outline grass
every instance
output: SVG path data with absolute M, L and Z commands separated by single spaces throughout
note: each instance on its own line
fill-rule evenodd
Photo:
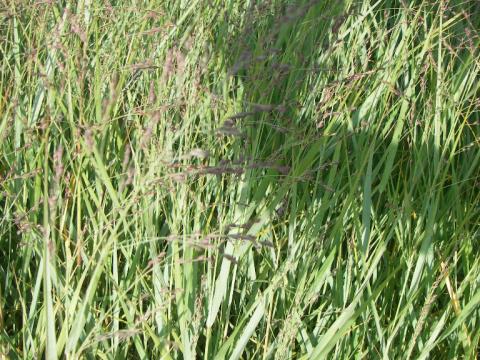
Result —
M 351 359 L 476 359 L 480 338 L 480 145 L 480 36 L 480 4 L 475 1 L 330 1 L 138 0 L 25 1 L 6 0 L 0 10 L 0 359 L 134 359 L 248 359 Z

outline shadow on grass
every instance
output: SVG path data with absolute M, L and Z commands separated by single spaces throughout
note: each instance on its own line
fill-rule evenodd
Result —
M 318 320 L 291 325 L 292 316 L 306 317 L 326 302 L 338 310 L 356 301 L 356 292 L 344 292 L 350 270 L 363 280 L 370 266 L 377 266 L 371 286 L 380 293 L 380 321 L 388 327 L 388 312 L 395 312 L 405 290 L 418 306 L 407 317 L 412 321 L 428 310 L 422 292 L 434 291 L 455 251 L 470 251 L 475 231 L 474 219 L 478 210 L 473 205 L 478 185 L 478 154 L 464 150 L 478 141 L 478 89 L 471 71 L 478 38 L 467 35 L 479 28 L 469 20 L 479 6 L 474 2 L 456 2 L 443 9 L 434 4 L 383 2 L 367 5 L 311 1 L 287 5 L 260 5 L 249 7 L 243 31 L 227 40 L 229 71 L 238 87 L 233 92 L 242 96 L 243 104 L 225 121 L 226 127 L 242 129 L 247 136 L 238 142 L 238 151 L 251 161 L 244 179 L 246 196 L 257 208 L 252 218 L 269 218 L 256 228 L 277 229 L 262 238 L 273 240 L 280 251 L 274 256 L 267 250 L 234 250 L 250 265 L 264 260 L 294 261 L 296 268 L 285 275 L 291 285 L 309 282 L 330 254 L 336 254 L 337 265 L 332 269 L 331 292 L 320 300 L 307 291 L 303 294 L 293 286 L 270 296 L 269 304 L 281 302 L 281 309 L 269 320 L 282 319 L 284 323 L 275 327 L 274 333 L 281 339 L 292 325 L 310 335 L 310 346 L 315 347 L 325 339 L 318 335 Z M 428 27 L 436 24 L 438 13 L 449 26 L 443 45 L 442 59 L 434 52 L 437 48 L 421 49 L 422 42 L 429 38 Z M 249 287 L 252 294 L 269 289 L 272 272 L 259 267 L 258 283 Z M 374 334 L 379 324 L 365 311 L 357 314 L 366 332 Z M 445 294 L 437 298 L 443 312 L 448 307 L 449 297 Z M 231 267 L 225 259 L 218 279 L 227 277 Z M 381 35 L 376 27 L 380 21 L 390 24 Z M 285 344 L 277 343 L 277 350 L 287 351 L 293 337 Z M 459 269 L 462 280 L 469 266 L 463 261 Z M 325 315 L 324 323 L 332 325 L 337 318 Z M 469 237 L 468 246 L 459 242 L 462 233 Z M 409 331 L 421 332 L 419 326 L 404 330 L 404 340 Z M 416 340 L 415 336 L 406 350 L 412 353 Z M 452 24 L 447 21 L 458 16 L 464 19 Z M 382 256 L 379 263 L 372 264 L 375 255 Z M 450 81 L 451 70 L 460 79 Z M 287 310 L 302 303 L 301 310 Z M 388 346 L 379 339 L 378 348 Z M 306 351 L 300 347 L 288 351 Z M 455 100 L 447 94 L 457 93 Z

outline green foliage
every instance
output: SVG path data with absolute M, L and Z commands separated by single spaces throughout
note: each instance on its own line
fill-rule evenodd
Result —
M 480 4 L 476 1 L 329 1 L 139 0 L 22 1 L 6 0 L 0 12 L 0 358 L 202 359 L 340 359 L 477 358 L 480 338 L 480 145 Z

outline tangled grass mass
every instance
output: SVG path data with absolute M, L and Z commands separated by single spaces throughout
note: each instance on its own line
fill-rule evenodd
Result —
M 476 0 L 77 0 L 3 0 L 0 4 L 0 359 L 478 359 L 480 344 L 480 2 Z

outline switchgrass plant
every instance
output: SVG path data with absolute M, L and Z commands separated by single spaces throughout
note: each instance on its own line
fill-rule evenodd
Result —
M 134 0 L 26 1 L 6 0 L 1 4 L 0 33 L 0 359 L 196 359 L 363 359 L 476 359 L 480 338 L 480 221 L 480 76 L 480 6 L 477 1 L 301 0 L 238 1 L 230 0 Z

